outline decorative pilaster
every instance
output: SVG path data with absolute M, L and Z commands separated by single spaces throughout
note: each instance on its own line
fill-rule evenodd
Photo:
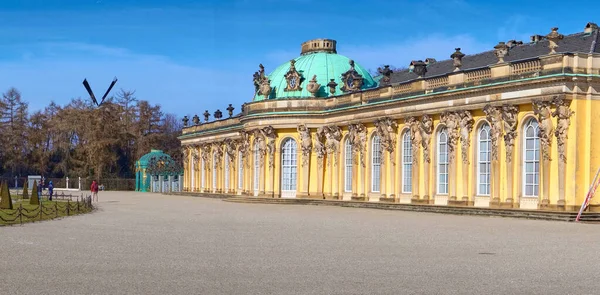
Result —
M 503 105 L 502 108 L 502 117 L 504 129 L 504 139 L 506 152 L 506 156 L 507 174 L 507 190 L 506 203 L 513 203 L 514 201 L 513 195 L 514 181 L 513 177 L 514 173 L 513 155 L 514 145 L 515 138 L 517 137 L 517 123 L 518 125 L 517 117 L 519 110 L 518 106 L 510 105 Z
M 375 121 L 376 128 L 381 140 L 382 151 L 381 158 L 381 196 L 385 198 L 388 194 L 387 189 L 387 183 L 386 183 L 388 174 L 387 171 L 386 154 L 388 154 L 390 159 L 391 167 L 391 171 L 395 170 L 395 162 L 394 158 L 396 143 L 397 126 L 397 122 L 388 117 L 384 117 Z M 391 182 L 392 180 L 392 184 L 391 188 L 395 186 L 394 180 L 392 175 Z M 395 197 L 393 190 L 389 197 Z
M 323 144 L 324 138 L 324 132 L 323 127 L 319 127 L 316 132 L 315 136 L 315 140 L 314 144 L 313 149 L 317 157 L 317 194 L 320 199 L 324 196 L 323 187 L 323 172 L 324 167 L 323 163 L 325 154 L 326 154 L 325 145 Z
M 551 158 L 550 153 L 551 149 L 552 137 L 554 132 L 554 128 L 551 117 L 552 113 L 550 107 L 550 102 L 538 100 L 533 102 L 534 114 L 538 116 L 539 128 L 539 135 L 541 147 L 543 165 L 541 170 L 542 174 L 542 198 L 541 205 L 549 205 L 550 166 Z
M 502 114 L 499 108 L 487 104 L 483 110 L 490 125 L 490 133 L 492 148 L 491 155 L 492 153 L 491 166 L 491 192 L 492 198 L 491 203 L 496 203 L 496 204 L 500 202 L 499 194 L 500 188 L 500 170 L 499 143 L 499 139 L 502 134 Z
M 469 171 L 469 165 L 470 135 L 473 129 L 474 120 L 472 116 L 470 111 L 465 110 L 458 113 L 460 120 L 460 134 L 461 148 L 462 162 L 463 194 L 462 201 L 468 201 L 468 197 L 469 179 L 468 175 Z
M 559 198 L 557 204 L 560 206 L 565 206 L 565 190 L 567 154 L 567 147 L 568 131 L 570 124 L 570 117 L 575 113 L 569 108 L 570 102 L 565 101 L 560 97 L 558 96 L 554 98 L 553 103 L 556 108 L 552 115 L 557 118 L 557 124 L 555 134 L 557 141 L 559 159 L 558 160 L 558 170 Z
M 306 125 L 302 124 L 297 127 L 297 129 L 299 136 L 302 155 L 302 183 L 300 192 L 300 196 L 304 197 L 308 196 L 309 180 L 309 165 L 312 147 L 312 138 L 310 133 L 310 129 L 306 127 Z
M 353 153 L 355 156 L 355 162 L 360 165 L 357 165 L 356 182 L 356 190 L 355 194 L 361 198 L 365 197 L 365 181 L 366 157 L 367 131 L 366 127 L 360 123 L 355 123 L 348 126 Z
M 430 171 L 429 173 L 431 161 L 430 152 L 430 144 L 431 138 L 433 131 L 433 122 L 432 118 L 424 114 L 419 125 L 419 129 L 421 138 L 421 144 L 423 148 L 423 162 L 424 174 L 424 191 L 423 200 L 429 200 L 430 196 Z
M 419 174 L 420 166 L 419 168 L 420 158 L 420 154 L 419 152 L 421 144 L 421 133 L 419 128 L 420 124 L 419 120 L 415 117 L 410 117 L 406 120 L 405 124 L 409 126 L 411 134 L 412 155 L 412 173 L 411 177 L 412 181 L 411 185 L 412 189 L 412 199 L 418 200 L 420 198 L 419 193 Z
M 276 132 L 272 126 L 266 126 L 265 128 L 259 129 L 265 140 L 266 149 L 266 153 L 267 153 L 269 157 L 268 170 L 269 174 L 266 178 L 266 194 L 270 197 L 274 197 L 273 185 L 274 187 L 274 172 L 273 170 L 275 163 L 274 159 L 276 150 L 275 146 Z
M 459 136 L 459 117 L 457 113 L 453 112 L 445 112 L 441 114 L 440 123 L 445 125 L 448 133 L 448 161 L 449 165 L 448 172 L 448 178 L 449 200 L 457 200 L 456 191 L 456 148 L 458 144 Z
M 322 128 L 324 134 L 325 142 L 325 150 L 328 156 L 327 156 L 330 174 L 331 184 L 331 196 L 334 198 L 339 198 L 339 169 L 338 165 L 339 161 L 339 150 L 340 142 L 342 137 L 342 133 L 340 127 L 332 125 L 330 126 L 326 126 Z

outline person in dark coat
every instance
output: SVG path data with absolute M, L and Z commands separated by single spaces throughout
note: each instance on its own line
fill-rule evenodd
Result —
M 48 186 L 49 196 L 49 200 L 52 201 L 53 193 L 53 182 L 51 181 L 50 180 Z
M 42 195 L 43 185 L 41 181 L 38 184 L 38 192 L 37 190 L 38 196 L 38 198 L 41 202 L 42 200 Z

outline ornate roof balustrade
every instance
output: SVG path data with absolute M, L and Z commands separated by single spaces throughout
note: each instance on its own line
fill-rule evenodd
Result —
M 409 81 L 327 98 L 310 98 L 278 99 L 257 101 L 245 104 L 243 113 L 237 117 L 187 127 L 183 129 L 183 134 L 208 131 L 240 128 L 246 121 L 262 117 L 268 117 L 277 113 L 284 112 L 291 115 L 298 114 L 305 116 L 321 116 L 324 112 L 341 110 L 358 107 L 376 102 L 385 102 L 389 100 L 408 99 L 415 96 L 432 95 L 484 87 L 525 80 L 542 79 L 569 74 L 600 75 L 600 54 L 592 53 L 588 54 L 580 53 L 561 53 L 496 64 L 481 68 L 469 69 L 462 70 L 438 76 L 417 78 Z

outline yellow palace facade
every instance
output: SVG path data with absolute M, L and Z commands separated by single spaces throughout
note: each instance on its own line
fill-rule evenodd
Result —
M 501 42 L 489 51 L 471 55 L 464 55 L 459 48 L 447 54 L 451 59 L 440 61 L 425 57 L 411 62 L 407 69 L 394 71 L 387 66 L 378 69 L 379 75 L 374 78 L 356 62 L 338 53 L 336 40 L 318 39 L 302 43 L 301 55 L 278 67 L 267 75 L 263 66 L 254 75 L 255 94 L 253 100 L 243 105 L 241 113 L 234 115 L 231 104 L 225 119 L 219 110 L 211 121 L 207 110 L 204 114 L 204 123 L 197 115 L 190 121 L 185 117 L 181 140 L 184 157 L 184 190 L 190 192 L 241 195 L 275 198 L 306 198 L 506 208 L 573 210 L 580 206 L 600 165 L 600 136 L 596 136 L 600 122 L 600 38 L 597 24 L 588 23 L 582 32 L 564 36 L 555 28 L 545 35 L 533 35 L 528 43 L 513 40 Z M 600 199 L 590 202 L 593 209 Z

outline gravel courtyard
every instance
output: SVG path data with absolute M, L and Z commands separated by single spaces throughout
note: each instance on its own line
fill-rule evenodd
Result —
M 600 247 L 600 226 L 559 222 L 524 220 L 319 206 L 244 204 L 224 202 L 220 200 L 127 192 L 101 192 L 99 210 L 91 214 L 47 222 L 0 228 L 0 294 L 599 294 L 600 284 L 597 276 Z

